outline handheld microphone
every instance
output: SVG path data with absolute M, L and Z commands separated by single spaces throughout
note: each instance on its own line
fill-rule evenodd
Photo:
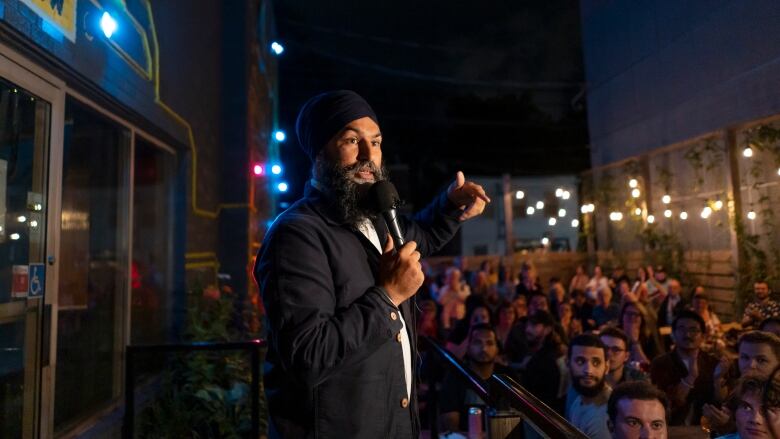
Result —
M 404 245 L 405 241 L 398 222 L 396 209 L 401 204 L 399 196 L 395 187 L 389 180 L 382 180 L 373 184 L 369 190 L 368 196 L 371 201 L 376 212 L 381 213 L 394 242 L 395 248 L 397 249 Z

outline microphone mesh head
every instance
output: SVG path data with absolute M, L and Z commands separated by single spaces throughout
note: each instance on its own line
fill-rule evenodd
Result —
M 383 212 L 398 207 L 399 203 L 399 196 L 395 187 L 389 180 L 382 180 L 373 184 L 369 190 L 369 198 L 376 212 Z

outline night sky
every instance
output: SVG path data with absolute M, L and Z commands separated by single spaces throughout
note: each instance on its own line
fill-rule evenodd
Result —
M 308 97 L 325 90 L 347 88 L 362 94 L 377 112 L 384 137 L 382 154 L 401 195 L 418 208 L 447 184 L 458 169 L 469 175 L 499 175 L 508 172 L 515 176 L 577 173 L 589 167 L 578 3 L 569 0 L 460 2 L 398 0 L 381 2 L 334 0 L 322 3 L 300 0 L 281 0 L 274 3 L 279 38 L 286 49 L 280 60 L 280 125 L 290 134 L 281 151 L 290 185 L 289 201 L 299 198 L 309 174 L 309 161 L 301 154 L 294 133 L 294 120 L 301 105 Z

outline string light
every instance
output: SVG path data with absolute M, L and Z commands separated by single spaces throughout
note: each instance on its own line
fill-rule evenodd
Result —
M 743 150 L 743 156 L 747 158 L 749 158 L 753 156 L 753 149 L 749 146 Z
M 679 216 L 681 220 L 687 220 L 688 216 L 687 212 L 686 211 L 682 211 Z
M 533 215 L 535 211 L 535 208 L 532 206 L 528 206 L 526 210 L 526 214 L 529 215 Z
M 576 228 L 579 226 L 579 220 L 577 219 L 573 219 L 571 222 L 571 227 Z
M 634 198 L 638 198 L 640 197 L 641 193 L 639 189 L 633 189 L 631 193 L 632 197 Z
M 519 200 L 523 199 L 525 196 L 524 192 L 521 190 L 517 190 L 515 194 L 516 199 Z
M 563 189 L 561 188 L 557 188 L 555 192 L 555 196 L 559 198 L 561 197 L 563 193 Z
M 654 215 L 648 215 L 647 218 L 647 222 L 651 224 L 654 223 L 655 219 Z
M 584 214 L 588 213 L 589 211 L 588 205 L 586 204 L 587 205 L 582 205 L 580 209 L 581 213 Z
M 558 215 L 560 217 L 565 217 L 567 212 L 566 211 L 565 209 L 561 208 L 560 210 L 559 208 Z
M 665 204 L 669 204 L 671 201 L 671 197 L 667 194 L 662 197 L 662 202 Z
M 611 212 L 609 216 L 610 220 L 615 221 L 621 221 L 623 218 L 623 214 L 620 212 L 614 211 L 612 212 Z
M 550 217 L 548 221 L 548 223 L 551 227 L 552 226 L 556 225 L 557 221 L 556 218 L 552 217 Z
M 702 211 L 701 213 L 701 217 L 704 219 L 705 219 L 709 218 L 712 213 L 712 209 L 708 206 L 705 206 Z
M 545 237 L 543 237 L 541 241 L 544 246 L 547 246 L 549 243 L 549 238 Z
M 544 207 L 544 202 L 542 201 L 538 201 L 536 204 L 536 209 L 543 209 Z
M 755 220 L 757 216 L 756 212 L 752 210 L 747 213 L 747 218 L 751 220 Z
M 632 178 L 633 179 L 629 180 L 629 187 L 632 188 L 636 188 L 638 186 L 638 182 L 637 180 Z
M 567 200 L 569 199 L 571 195 L 569 191 L 565 190 L 564 190 L 562 195 L 562 199 Z
M 671 218 L 672 214 L 672 211 L 668 209 L 667 208 L 664 212 L 664 216 L 667 218 Z
M 713 206 L 714 210 L 718 211 L 722 209 L 723 207 L 723 203 L 722 201 L 718 199 L 713 204 Z
M 642 213 L 642 209 L 637 207 L 634 211 L 634 214 L 638 216 L 640 216 Z

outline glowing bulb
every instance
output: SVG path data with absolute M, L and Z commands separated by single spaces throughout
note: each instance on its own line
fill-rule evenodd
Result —
M 282 172 L 282 168 L 280 165 L 276 164 L 272 166 L 271 169 L 272 174 L 276 175 L 280 175 Z
M 778 168 L 778 172 L 777 170 L 778 175 L 780 175 L 780 168 Z
M 634 210 L 634 214 L 637 216 L 640 216 L 642 214 L 642 210 L 641 208 L 637 208 Z
M 647 222 L 651 224 L 654 223 L 655 219 L 654 215 L 648 215 L 647 218 Z
M 577 219 L 573 219 L 571 222 L 571 227 L 576 228 L 579 226 L 579 220 Z
M 672 214 L 672 211 L 668 209 L 667 208 L 664 212 L 664 216 L 667 218 L 671 218 Z
M 571 195 L 569 191 L 565 190 L 564 190 L 562 194 L 562 199 L 567 200 L 569 199 Z
M 10 235 L 10 237 L 12 240 L 16 240 L 20 239 L 20 235 L 18 233 L 14 233 Z
M 595 205 L 592 203 L 588 204 L 589 213 L 590 212 L 594 212 L 595 210 Z
M 541 241 L 544 246 L 545 244 L 545 246 L 549 244 L 549 238 L 545 237 L 543 237 Z
M 629 187 L 632 188 L 636 188 L 638 186 L 638 182 L 637 180 L 632 178 L 633 179 L 629 180 Z
M 712 210 L 709 206 L 705 206 L 702 211 L 701 213 L 701 217 L 704 219 L 706 219 L 710 217 L 712 213 Z
M 687 220 L 688 216 L 687 212 L 683 211 L 682 211 L 679 216 L 681 220 Z
M 555 196 L 559 198 L 561 197 L 563 193 L 563 189 L 561 188 L 557 188 L 555 192 Z
M 714 210 L 718 211 L 722 209 L 723 207 L 723 202 L 720 200 L 716 200 L 713 205 L 714 209 Z
M 518 199 L 519 200 L 524 198 L 525 196 L 524 192 L 521 190 L 517 190 L 515 194 L 516 199 Z
M 559 208 L 558 215 L 560 217 L 565 217 L 567 212 L 566 211 L 565 209 L 561 208 L 560 210 Z
M 747 215 L 748 219 L 753 220 L 755 220 L 757 216 L 756 212 L 752 210 L 747 213 Z
M 263 174 L 264 173 L 264 169 L 262 165 L 256 164 L 255 166 L 254 164 L 253 171 L 254 175 L 259 176 Z
M 662 198 L 662 202 L 665 204 L 669 204 L 671 201 L 671 197 L 668 195 L 664 195 Z
M 111 38 L 115 31 L 117 30 L 118 26 L 116 21 L 108 12 L 104 12 L 100 20 L 100 26 L 106 38 Z
M 284 47 L 279 43 L 275 41 L 271 43 L 271 50 L 277 55 L 281 55 L 284 51 Z
M 281 130 L 277 130 L 274 134 L 274 137 L 277 141 L 282 142 L 286 140 L 286 134 L 285 132 Z
M 288 184 L 285 182 L 281 182 L 277 185 L 277 189 L 281 192 L 286 192 L 289 188 Z
M 535 208 L 532 206 L 528 206 L 526 210 L 527 215 L 533 215 L 535 211 Z
M 536 204 L 536 209 L 543 209 L 544 207 L 544 202 L 542 201 L 538 201 Z
M 743 156 L 747 158 L 749 158 L 753 156 L 753 149 L 749 146 L 743 150 Z
M 611 212 L 609 216 L 610 220 L 615 221 L 621 221 L 623 218 L 623 216 L 621 212 L 613 211 L 615 212 Z
M 641 194 L 640 190 L 638 189 L 633 189 L 631 192 L 632 197 L 635 198 L 639 198 Z
M 550 217 L 548 221 L 548 223 L 551 227 L 552 226 L 556 225 L 557 221 L 556 218 L 552 217 Z
M 37 211 L 41 211 L 42 209 L 42 205 L 40 203 L 36 203 L 34 206 L 34 210 Z
M 20 223 L 23 223 L 27 221 L 27 219 L 26 217 L 22 215 L 17 217 L 17 221 Z
M 30 221 L 30 224 L 29 224 L 31 228 L 37 228 L 38 224 L 38 222 L 34 220 Z
M 589 212 L 589 208 L 587 204 L 586 205 L 582 205 L 580 209 L 581 213 L 584 214 Z

